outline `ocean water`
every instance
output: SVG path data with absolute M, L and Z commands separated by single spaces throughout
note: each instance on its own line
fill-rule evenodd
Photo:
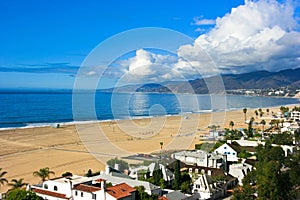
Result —
M 256 97 L 244 96 L 201 95 L 173 94 L 154 94 L 136 93 L 132 94 L 116 93 L 104 93 L 98 92 L 93 95 L 82 93 L 74 96 L 71 92 L 36 92 L 33 91 L 29 92 L 0 92 L 0 128 L 8 128 L 34 126 L 40 126 L 47 125 L 58 122 L 88 121 L 120 119 L 167 115 L 175 115 L 185 113 L 191 113 L 212 112 L 226 110 L 234 110 L 244 108 L 263 108 L 275 106 L 300 103 L 300 99 L 284 98 Z M 80 102 L 74 106 L 73 101 Z

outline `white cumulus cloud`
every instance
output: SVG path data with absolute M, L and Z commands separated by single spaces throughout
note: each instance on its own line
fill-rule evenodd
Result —
M 235 71 L 240 72 L 247 71 L 251 71 L 259 69 L 264 69 L 273 71 L 288 68 L 299 67 L 299 63 L 292 62 L 300 56 L 300 45 L 299 41 L 300 33 L 296 31 L 298 24 L 294 17 L 294 6 L 290 3 L 281 4 L 274 0 L 261 0 L 259 1 L 245 1 L 245 4 L 232 9 L 231 13 L 227 14 L 223 17 L 216 20 L 216 25 L 211 31 L 206 34 L 200 35 L 195 41 L 193 45 L 184 46 L 179 48 L 179 54 L 185 57 L 189 57 L 189 61 L 202 61 L 195 52 L 205 51 L 209 54 L 220 69 Z M 290 56 L 296 52 L 296 55 Z M 291 63 L 296 64 L 291 66 Z M 292 43 L 287 41 L 293 41 Z
M 212 25 L 216 24 L 216 20 L 212 19 L 204 19 L 201 15 L 200 17 L 196 17 L 192 20 L 194 21 L 193 24 L 196 25 L 201 25 L 199 26 L 204 25 Z
M 210 20 L 197 17 L 193 21 L 198 25 L 211 24 L 215 23 L 215 27 L 210 31 L 199 36 L 192 44 L 181 46 L 177 51 L 177 56 L 160 55 L 141 49 L 136 51 L 136 56 L 127 60 L 123 64 L 128 66 L 127 74 L 127 78 L 131 77 L 145 81 L 161 81 L 178 79 L 183 76 L 187 79 L 196 78 L 200 76 L 206 76 L 213 75 L 220 70 L 220 72 L 231 72 L 240 73 L 263 69 L 271 71 L 276 71 L 284 69 L 300 67 L 300 38 L 299 25 L 294 14 L 296 6 L 291 0 L 284 3 L 280 3 L 275 0 L 264 0 L 254 1 L 246 0 L 244 4 L 232 9 L 231 12 L 222 17 L 215 20 Z M 214 64 L 210 61 L 213 60 Z

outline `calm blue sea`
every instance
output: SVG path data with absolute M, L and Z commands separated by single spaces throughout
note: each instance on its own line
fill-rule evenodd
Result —
M 72 103 L 73 100 L 71 92 L 57 92 L 53 91 L 49 92 L 0 92 L 0 128 L 7 128 L 33 126 L 40 126 L 57 122 L 88 121 L 100 120 L 123 119 L 131 117 L 141 117 L 165 115 L 173 115 L 185 113 L 190 113 L 211 112 L 223 110 L 232 110 L 244 108 L 261 108 L 268 107 L 291 104 L 300 104 L 300 99 L 284 98 L 254 97 L 244 96 L 225 96 L 218 95 L 212 96 L 208 95 L 162 94 L 146 94 L 142 93 L 128 94 L 105 93 L 97 92 L 94 97 L 95 104 L 89 106 L 93 112 L 95 109 L 95 114 L 89 111 L 85 110 L 86 102 L 82 102 L 82 110 L 80 105 L 73 108 Z M 80 98 L 90 98 L 90 96 L 83 93 Z M 74 111 L 71 109 L 76 109 L 77 114 L 75 120 L 73 115 Z

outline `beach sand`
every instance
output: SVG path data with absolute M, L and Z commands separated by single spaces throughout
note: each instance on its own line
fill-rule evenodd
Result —
M 140 153 L 160 152 L 160 142 L 163 142 L 163 150 L 186 149 L 193 149 L 196 143 L 201 143 L 199 135 L 208 134 L 208 126 L 213 124 L 229 128 L 229 121 L 234 121 L 235 128 L 246 128 L 244 121 L 244 114 L 242 110 L 218 113 L 192 114 L 187 114 L 180 116 L 159 117 L 129 120 L 110 121 L 95 123 L 85 123 L 76 125 L 62 125 L 60 128 L 42 127 L 4 130 L 0 131 L 0 152 L 1 162 L 0 166 L 2 170 L 8 172 L 5 177 L 8 181 L 15 179 L 24 178 L 24 182 L 32 184 L 40 182 L 39 178 L 32 176 L 33 172 L 41 168 L 48 167 L 56 173 L 50 178 L 59 177 L 63 173 L 68 171 L 78 175 L 84 175 L 90 168 L 93 172 L 104 170 L 106 161 L 111 158 L 118 157 Z M 269 120 L 272 112 L 278 112 L 280 108 L 270 108 L 269 116 L 264 108 L 265 113 L 263 119 Z M 247 118 L 255 117 L 257 122 L 261 122 L 262 118 L 256 117 L 253 110 L 247 110 Z M 10 188 L 5 185 L 1 187 L 1 193 Z

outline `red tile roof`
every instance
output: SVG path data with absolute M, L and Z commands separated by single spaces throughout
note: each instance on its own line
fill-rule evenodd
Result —
M 108 188 L 107 187 L 106 192 L 117 199 L 119 199 L 133 195 L 131 193 L 136 191 L 137 190 L 131 187 L 125 183 L 122 183 Z
M 59 193 L 46 190 L 37 188 L 33 188 L 32 191 L 36 193 L 45 195 L 59 198 L 64 199 L 70 199 L 66 197 L 66 194 L 63 194 Z
M 91 193 L 94 192 L 101 190 L 101 189 L 102 188 L 93 186 L 82 184 L 78 184 L 74 186 L 73 189 L 76 190 L 87 192 Z
M 103 182 L 107 182 L 106 181 L 105 179 L 98 178 L 100 179 L 96 179 L 93 181 L 100 183 L 103 181 Z

